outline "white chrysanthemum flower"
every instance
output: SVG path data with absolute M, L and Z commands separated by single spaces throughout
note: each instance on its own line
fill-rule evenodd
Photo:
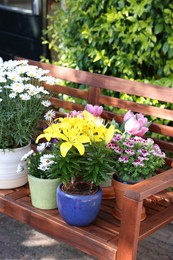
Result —
M 51 142 L 47 142 L 45 143 L 41 143 L 37 145 L 37 151 L 40 152 L 44 151 L 48 146 L 49 148 L 51 144 L 49 143 Z
M 12 91 L 16 93 L 22 93 L 25 89 L 25 85 L 24 85 L 21 83 L 16 82 L 18 83 L 13 83 L 11 86 Z
M 0 102 L 4 101 L 2 100 L 4 99 L 0 98 Z
M 18 82 L 20 82 L 24 79 L 21 79 L 20 75 L 19 75 L 14 71 L 12 72 L 8 72 L 7 74 L 7 78 L 13 81 Z
M 0 76 L 0 83 L 5 83 L 6 81 L 6 79 L 3 74 L 1 75 Z
M 47 107 L 51 106 L 51 102 L 48 100 L 44 100 L 40 103 L 44 106 Z
M 36 89 L 38 93 L 43 93 L 47 95 L 50 93 L 48 91 L 43 88 L 45 87 L 39 86 L 35 86 L 35 90 Z
M 26 72 L 27 76 L 33 78 L 37 78 L 38 76 L 38 72 L 35 70 L 31 70 Z
M 16 93 L 13 92 L 9 94 L 9 97 L 12 99 L 16 97 Z
M 39 80 L 42 76 L 48 73 L 50 71 L 44 70 L 43 69 L 36 67 L 38 66 L 29 66 L 27 72 L 26 70 L 26 75 L 30 77 L 30 78 L 34 78 Z
M 44 118 L 48 121 L 52 121 L 53 117 L 54 119 L 56 115 L 56 112 L 55 111 L 51 109 L 51 110 L 48 111 L 44 116 Z
M 34 153 L 34 150 L 30 150 L 28 153 L 24 154 L 22 158 L 21 157 L 21 161 L 24 161 Z
M 46 90 L 44 89 L 40 91 L 42 92 L 42 93 L 46 95 L 47 95 L 51 94 Z
M 53 165 L 55 162 L 51 159 L 54 158 L 54 155 L 50 154 L 46 154 L 40 157 L 40 166 L 39 164 L 38 169 L 42 170 L 43 171 L 49 170 L 51 165 Z
M 22 94 L 21 93 L 20 98 L 25 101 L 26 101 L 31 99 L 30 95 L 29 95 L 26 93 Z
M 55 83 L 55 79 L 51 76 L 42 76 L 39 80 L 39 81 L 43 81 L 50 85 L 54 85 Z
M 38 90 L 34 87 L 31 89 L 30 89 L 27 91 L 28 95 L 33 96 L 37 95 L 38 94 Z
M 28 90 L 33 89 L 31 88 L 36 87 L 32 84 L 29 83 L 25 84 L 25 89 Z

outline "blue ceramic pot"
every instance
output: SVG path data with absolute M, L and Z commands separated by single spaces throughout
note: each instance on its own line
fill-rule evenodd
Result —
M 68 194 L 62 191 L 61 188 L 62 184 L 60 184 L 57 189 L 57 199 L 58 209 L 60 214 L 64 221 L 66 221 L 69 225 L 76 226 L 86 226 L 93 222 L 97 215 L 100 209 L 102 197 L 102 191 L 100 187 L 99 187 L 98 191 L 94 194 L 86 195 L 80 195 Z

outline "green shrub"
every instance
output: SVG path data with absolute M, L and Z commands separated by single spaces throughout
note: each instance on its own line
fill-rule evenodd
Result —
M 173 7 L 172 0 L 142 0 L 83 0 L 66 0 L 66 2 L 64 10 L 55 8 L 48 17 L 49 25 L 44 32 L 44 43 L 49 43 L 49 48 L 53 51 L 52 62 L 61 65 L 114 76 L 124 78 L 131 78 L 169 87 L 173 86 Z M 48 35 L 49 42 L 45 42 Z

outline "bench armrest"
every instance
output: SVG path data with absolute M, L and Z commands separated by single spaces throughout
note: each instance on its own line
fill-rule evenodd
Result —
M 117 256 L 116 260 L 120 260 L 125 259 L 135 260 L 136 258 L 138 240 L 141 221 L 141 214 L 142 210 L 143 200 L 151 195 L 153 195 L 169 187 L 173 186 L 173 168 L 157 175 L 140 182 L 140 183 L 133 185 L 129 189 L 125 191 L 124 196 L 123 210 L 123 214 L 120 225 L 120 233 L 119 237 L 118 246 Z
M 137 201 L 141 201 L 146 198 L 159 192 L 169 187 L 173 187 L 173 168 L 158 174 L 157 175 L 140 182 L 134 185 L 129 189 L 125 191 L 124 196 L 132 199 Z

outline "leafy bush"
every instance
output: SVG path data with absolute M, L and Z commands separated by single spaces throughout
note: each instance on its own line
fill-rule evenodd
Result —
M 131 78 L 169 87 L 173 86 L 173 7 L 172 0 L 167 0 L 163 1 L 157 0 L 106 0 L 75 0 L 66 0 L 64 9 L 57 9 L 56 7 L 48 17 L 49 24 L 47 28 L 44 32 L 44 43 L 49 43 L 49 48 L 53 51 L 52 62 L 61 65 L 104 74 L 111 75 L 123 78 Z M 45 40 L 48 36 L 49 41 Z

